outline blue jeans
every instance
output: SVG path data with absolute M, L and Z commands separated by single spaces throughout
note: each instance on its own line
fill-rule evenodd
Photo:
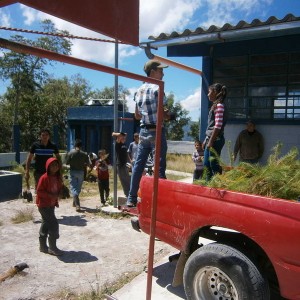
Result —
M 140 181 L 144 171 L 146 163 L 151 152 L 155 158 L 155 147 L 156 131 L 143 128 L 141 128 L 140 133 L 140 139 L 138 147 L 137 154 L 134 166 L 132 172 L 129 195 L 127 200 L 127 204 L 132 204 L 136 205 L 137 201 L 137 194 L 139 187 Z M 165 128 L 162 128 L 161 137 L 161 147 L 160 158 L 159 177 L 162 178 L 166 178 L 165 172 L 166 170 L 166 164 L 167 144 L 165 132 Z
M 81 191 L 82 186 L 84 178 L 84 171 L 74 170 L 70 170 L 70 191 L 71 189 L 72 196 L 79 196 L 79 195 Z
M 222 135 L 215 140 L 213 144 L 213 149 L 205 147 L 204 154 L 204 167 L 207 175 L 206 176 L 207 181 L 209 181 L 213 175 L 217 174 L 217 173 L 221 174 L 222 173 L 222 169 L 219 163 L 219 162 L 221 151 L 225 143 L 225 139 L 223 135 Z

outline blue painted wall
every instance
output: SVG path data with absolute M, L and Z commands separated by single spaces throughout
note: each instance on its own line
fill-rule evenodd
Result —
M 91 106 L 72 107 L 67 110 L 67 122 L 68 126 L 67 133 L 67 152 L 74 147 L 74 142 L 76 138 L 80 138 L 83 143 L 83 150 L 87 152 L 93 152 L 97 154 L 99 149 L 105 148 L 109 154 L 113 154 L 113 139 L 111 135 L 114 130 L 114 107 L 112 106 L 91 105 Z M 118 111 L 118 126 L 117 131 L 122 131 L 128 133 L 127 143 L 129 144 L 133 139 L 134 132 L 139 131 L 138 122 L 134 120 L 133 114 L 128 112 Z

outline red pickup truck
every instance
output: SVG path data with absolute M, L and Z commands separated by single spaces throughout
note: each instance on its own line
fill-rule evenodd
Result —
M 187 299 L 197 299 L 208 300 L 212 299 L 225 300 L 248 299 L 258 300 L 293 299 L 300 299 L 300 203 L 291 201 L 235 192 L 168 180 L 159 180 L 158 185 L 157 213 L 156 218 L 156 237 L 181 251 L 178 259 L 173 281 L 174 286 L 184 283 Z M 140 195 L 141 199 L 137 207 L 137 216 L 132 219 L 133 227 L 149 234 L 151 221 L 151 208 L 153 188 L 153 177 L 143 176 L 140 186 Z M 209 239 L 211 243 L 203 245 L 202 239 Z

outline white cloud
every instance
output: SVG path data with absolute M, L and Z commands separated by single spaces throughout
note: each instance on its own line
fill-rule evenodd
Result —
M 163 32 L 169 33 L 175 30 L 182 30 L 188 25 L 192 18 L 195 12 L 201 5 L 201 1 L 197 0 L 140 0 L 140 41 L 147 39 L 151 35 L 157 35 Z
M 126 96 L 128 111 L 133 113 L 135 110 L 135 102 L 133 101 L 134 97 L 134 95 L 136 92 L 138 88 L 139 87 L 131 87 L 133 88 L 128 88 L 128 91 L 131 93 L 127 96 Z
M 206 0 L 206 10 L 205 14 L 207 21 L 201 22 L 201 26 L 207 28 L 212 25 L 221 26 L 227 23 L 231 23 L 229 24 L 236 25 L 237 18 L 236 20 L 237 15 L 242 14 L 242 19 L 244 20 L 251 14 L 258 11 L 261 12 L 264 10 L 264 5 L 270 5 L 274 0 L 225 0 L 227 1 L 221 0 Z M 201 18 L 198 19 L 201 20 Z
M 8 27 L 12 26 L 11 25 L 11 22 L 10 15 L 5 13 L 2 11 L 0 11 L 0 22 L 1 26 Z
M 200 110 L 201 92 L 201 88 L 197 88 L 194 92 L 194 93 L 190 95 L 183 100 L 180 101 L 180 103 L 185 110 L 189 111 L 189 112 L 192 119 L 194 121 L 198 120 L 200 116 Z
M 22 14 L 25 19 L 24 23 L 27 25 L 31 25 L 33 22 L 37 20 L 39 12 L 26 6 L 21 4 L 20 7 L 21 5 Z

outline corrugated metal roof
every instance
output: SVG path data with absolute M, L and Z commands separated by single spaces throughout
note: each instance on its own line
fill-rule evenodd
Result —
M 182 32 L 175 31 L 170 34 L 166 33 L 161 33 L 157 36 L 149 36 L 148 38 L 149 40 L 160 41 L 173 39 L 180 38 L 187 38 L 189 37 L 205 35 L 213 33 L 219 33 L 239 30 L 256 28 L 260 27 L 273 25 L 284 24 L 290 22 L 300 21 L 300 17 L 296 17 L 292 14 L 287 14 L 284 18 L 278 19 L 274 16 L 269 17 L 266 21 L 262 21 L 258 19 L 254 19 L 250 24 L 245 21 L 241 20 L 236 25 L 232 25 L 227 23 L 220 27 L 213 25 L 206 29 L 198 26 L 195 30 L 186 29 Z

